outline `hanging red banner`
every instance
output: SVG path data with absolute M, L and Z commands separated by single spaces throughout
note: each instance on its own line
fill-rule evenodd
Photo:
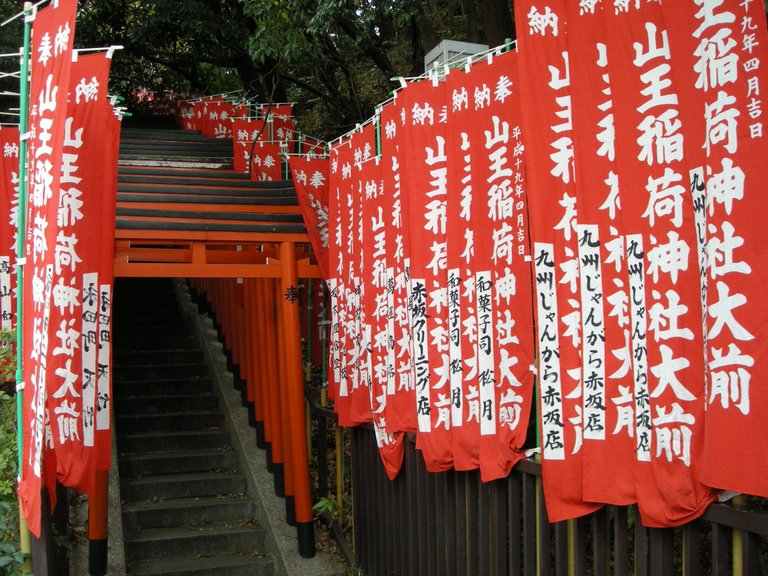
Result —
M 410 242 L 404 220 L 406 200 L 403 190 L 400 160 L 402 156 L 398 137 L 406 133 L 406 111 L 396 93 L 395 100 L 383 106 L 380 113 L 382 160 L 385 167 L 383 175 L 385 190 L 391 191 L 384 196 L 384 212 L 388 219 L 388 232 L 386 236 L 388 259 L 388 306 L 391 311 L 388 318 L 389 348 L 389 364 L 391 368 L 388 373 L 386 415 L 386 432 L 416 432 L 417 427 L 413 364 L 411 360 L 411 317 L 408 303 L 410 295 Z
M 105 251 L 104 246 L 114 246 L 114 212 L 108 205 L 114 204 L 115 144 L 110 127 L 115 117 L 107 98 L 110 62 L 103 53 L 79 57 L 72 65 L 57 224 L 60 241 L 66 239 L 67 255 L 62 251 L 57 262 L 49 338 L 56 343 L 50 364 L 60 381 L 60 389 L 49 398 L 52 411 L 59 416 L 52 421 L 53 440 L 58 462 L 57 480 L 63 485 L 84 492 L 91 492 L 99 462 L 108 462 L 111 446 L 110 422 L 111 398 L 109 376 L 111 371 L 109 355 L 98 351 L 110 346 L 109 322 L 100 322 L 101 289 L 111 289 L 114 261 L 113 255 Z M 97 429 L 106 432 L 97 436 Z
M 523 0 L 515 3 L 515 14 L 525 15 L 517 20 L 526 159 L 526 173 L 534 264 L 538 345 L 539 424 L 544 486 L 548 515 L 551 522 L 577 517 L 594 511 L 600 505 L 584 501 L 582 485 L 583 469 L 581 448 L 585 424 L 584 399 L 590 397 L 590 407 L 605 407 L 604 388 L 582 391 L 581 332 L 581 308 L 577 227 L 577 208 L 574 184 L 573 142 L 569 58 L 566 43 L 564 0 L 547 1 Z
M 689 166 L 685 157 L 684 138 L 688 131 L 680 111 L 691 87 L 680 80 L 686 65 L 673 57 L 660 3 L 630 4 L 617 10 L 603 10 L 608 67 L 615 113 L 616 153 L 626 237 L 627 264 L 631 297 L 629 309 L 635 381 L 637 499 L 643 525 L 657 527 L 680 525 L 701 515 L 717 494 L 698 481 L 704 437 L 705 369 L 703 355 L 702 303 L 693 199 L 688 192 Z
M 18 223 L 19 181 L 19 128 L 5 126 L 0 129 L 0 151 L 2 158 L 0 165 L 0 212 L 5 220 L 0 228 L 0 327 L 7 329 L 15 328 L 17 324 L 15 295 L 17 279 L 16 268 L 17 247 L 16 243 Z
M 509 52 L 498 55 L 489 55 L 486 62 L 477 63 L 467 72 L 468 82 L 467 91 L 453 92 L 452 105 L 469 108 L 468 121 L 461 124 L 468 138 L 460 139 L 470 157 L 471 189 L 462 188 L 462 208 L 469 212 L 473 234 L 473 245 L 469 248 L 462 237 L 459 246 L 462 254 L 474 249 L 472 258 L 477 340 L 476 347 L 476 364 L 480 434 L 480 469 L 483 480 L 488 481 L 507 476 L 512 466 L 522 458 L 533 393 L 533 352 L 534 348 L 531 274 L 521 124 L 517 53 Z
M 386 427 L 389 375 L 393 371 L 389 329 L 390 301 L 389 297 L 390 268 L 388 261 L 390 257 L 387 251 L 388 220 L 390 203 L 389 192 L 385 187 L 384 173 L 386 168 L 377 156 L 361 164 L 362 178 L 362 210 L 360 215 L 362 229 L 360 253 L 362 257 L 360 292 L 361 296 L 362 327 L 361 349 L 366 351 L 362 365 L 370 395 L 371 416 L 380 456 L 389 479 L 396 478 L 402 464 L 404 449 L 404 436 L 403 432 L 387 433 Z
M 69 397 L 69 387 L 60 388 L 61 381 L 48 361 L 55 356 L 56 341 L 49 341 L 50 316 L 54 303 L 53 298 L 54 274 L 60 272 L 73 248 L 68 236 L 59 231 L 58 214 L 62 156 L 66 130 L 67 103 L 77 2 L 73 0 L 59 0 L 58 4 L 51 5 L 38 12 L 32 27 L 30 101 L 29 176 L 28 240 L 23 290 L 27 297 L 24 301 L 23 341 L 26 350 L 23 371 L 23 429 L 24 443 L 19 491 L 22 512 L 33 534 L 40 535 L 40 497 L 43 484 L 47 486 L 52 502 L 55 497 L 56 460 L 50 443 L 52 419 L 66 416 L 63 412 L 55 413 L 46 406 L 48 394 L 54 399 Z
M 448 97 L 445 83 L 426 81 L 411 84 L 397 95 L 406 114 L 406 124 L 402 129 L 400 145 L 401 181 L 402 190 L 406 198 L 404 218 L 410 244 L 410 265 L 412 360 L 415 373 L 415 405 L 418 429 L 417 448 L 421 450 L 428 470 L 434 472 L 447 470 L 454 465 L 451 432 L 451 391 L 449 383 L 449 343 L 447 297 L 448 271 L 447 265 L 446 210 L 448 184 Z
M 685 151 L 690 176 L 686 183 L 693 197 L 706 325 L 707 403 L 704 447 L 700 479 L 712 487 L 768 497 L 768 461 L 754 456 L 763 449 L 763 439 L 768 432 L 768 395 L 762 392 L 763 378 L 759 360 L 765 352 L 766 310 L 761 304 L 765 276 L 764 263 L 768 232 L 760 216 L 763 205 L 760 189 L 767 177 L 766 155 L 768 130 L 764 120 L 768 40 L 764 7 L 761 3 L 729 0 L 718 2 L 683 2 L 674 9 L 666 5 L 661 8 L 667 23 L 670 50 L 679 67 L 686 90 L 680 112 L 686 127 L 693 123 L 696 129 L 686 130 Z
M 248 161 L 250 157 L 251 148 L 254 141 L 261 139 L 265 125 L 263 120 L 255 120 L 244 118 L 236 118 L 233 122 L 233 161 L 234 171 L 240 173 L 248 173 Z
M 251 180 L 258 181 L 275 181 L 282 180 L 284 177 L 282 166 L 281 144 L 277 143 L 267 143 L 261 140 L 255 142 L 252 148 L 250 175 Z
M 288 160 L 294 185 L 308 233 L 324 279 L 329 278 L 328 247 L 328 202 L 329 190 L 328 175 L 330 162 L 328 158 L 288 156 Z
M 575 194 L 579 212 L 578 241 L 581 323 L 581 352 L 583 367 L 583 496 L 585 500 L 622 505 L 636 502 L 634 468 L 638 434 L 635 423 L 635 392 L 630 345 L 629 288 L 620 193 L 620 179 L 615 161 L 614 115 L 608 64 L 610 56 L 606 48 L 604 24 L 600 5 L 565 2 L 568 31 L 566 38 L 570 67 L 573 128 L 572 136 L 575 166 Z

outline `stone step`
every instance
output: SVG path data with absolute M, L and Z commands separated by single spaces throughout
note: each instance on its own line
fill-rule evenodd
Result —
M 158 528 L 126 532 L 124 536 L 124 543 L 126 558 L 167 558 L 173 556 L 200 556 L 229 552 L 241 554 L 253 554 L 263 549 L 265 533 L 261 527 L 246 524 L 244 525 L 212 525 L 201 527 L 180 527 Z
M 198 411 L 174 412 L 158 415 L 117 415 L 116 420 L 117 433 L 133 433 L 166 431 L 170 432 L 198 430 L 223 429 L 224 423 L 224 418 L 222 413 L 218 411 L 202 410 Z
M 193 364 L 174 364 L 120 365 L 116 367 L 116 373 L 115 378 L 120 381 L 125 380 L 154 380 L 176 378 L 198 378 L 207 376 L 209 372 L 207 365 L 200 363 Z
M 132 351 L 114 350 L 113 357 L 115 364 L 120 366 L 127 365 L 136 365 L 147 364 L 156 365 L 166 361 L 172 364 L 190 364 L 203 362 L 202 350 L 198 349 L 191 349 L 189 350 L 162 350 Z
M 128 576 L 252 576 L 272 576 L 274 572 L 274 564 L 272 559 L 266 556 L 248 555 L 218 555 L 206 557 L 178 558 L 166 558 L 133 563 L 128 572 Z
M 241 494 L 246 490 L 245 480 L 241 473 L 223 472 L 204 472 L 198 473 L 160 475 L 138 478 L 121 478 L 120 487 L 122 500 L 129 502 L 157 499 L 187 498 Z
M 227 448 L 231 447 L 229 435 L 227 431 L 189 431 L 172 433 L 164 432 L 158 432 L 138 434 L 122 434 L 117 439 L 118 452 L 127 454 L 141 452 L 166 451 L 200 449 Z
M 124 530 L 131 531 L 142 529 L 178 526 L 203 526 L 209 524 L 228 522 L 233 523 L 243 522 L 253 518 L 254 510 L 252 502 L 245 497 L 237 496 L 227 497 L 185 498 L 169 500 L 126 503 L 122 505 Z
M 159 179 L 175 179 L 195 178 L 219 180 L 250 180 L 248 174 L 238 173 L 221 170 L 204 170 L 149 167 L 145 166 L 119 166 L 118 177 L 119 181 L 130 181 L 131 178 L 140 177 L 151 177 Z
M 139 321 L 127 323 L 122 323 L 116 324 L 114 332 L 116 344 L 121 344 L 126 340 L 150 340 L 157 341 L 159 345 L 153 349 L 156 349 L 162 346 L 162 340 L 168 338 L 177 338 L 189 335 L 189 328 L 181 319 L 173 322 L 161 322 L 151 321 L 143 322 Z
M 115 374 L 115 398 L 117 402 L 125 398 L 146 395 L 165 395 L 200 394 L 212 391 L 212 382 L 209 377 L 187 378 L 181 378 L 173 377 L 150 380 L 135 380 L 125 379 Z
M 218 398 L 211 394 L 179 394 L 177 395 L 146 395 L 122 398 L 115 405 L 116 414 L 120 415 L 141 414 L 145 415 L 194 410 L 201 410 L 212 409 L 218 406 Z
M 225 451 L 218 449 L 200 449 L 185 451 L 139 453 L 135 454 L 123 454 L 119 461 L 119 468 L 121 477 L 130 476 L 139 476 L 162 475 L 193 472 L 205 472 L 223 470 L 234 471 L 238 469 L 238 462 L 237 455 L 232 451 Z
M 193 335 L 187 334 L 170 337 L 164 336 L 155 336 L 150 334 L 144 335 L 131 335 L 127 334 L 123 337 L 118 336 L 122 327 L 116 327 L 115 332 L 115 349 L 122 351 L 145 351 L 168 350 L 199 349 L 199 342 Z

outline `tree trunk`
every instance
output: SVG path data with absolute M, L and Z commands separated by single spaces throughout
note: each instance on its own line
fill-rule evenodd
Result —
M 493 47 L 504 43 L 506 39 L 510 39 L 515 38 L 515 27 L 509 0 L 480 0 L 480 7 L 482 14 L 484 24 L 486 40 L 489 46 Z

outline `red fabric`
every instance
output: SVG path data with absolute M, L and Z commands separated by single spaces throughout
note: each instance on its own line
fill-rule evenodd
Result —
M 622 215 L 618 169 L 615 162 L 614 116 L 607 62 L 612 55 L 606 52 L 604 22 L 598 6 L 593 9 L 571 2 L 565 2 L 568 23 L 567 47 L 570 56 L 574 159 L 576 165 L 575 194 L 577 200 L 582 322 L 581 351 L 585 392 L 583 398 L 584 441 L 582 449 L 584 466 L 583 495 L 585 500 L 623 505 L 636 502 L 635 477 L 635 451 L 638 436 L 635 424 L 635 389 L 630 342 L 630 318 L 626 309 L 630 300 L 625 247 L 625 225 Z M 596 403 L 588 401 L 591 394 L 598 394 Z
M 251 168 L 250 176 L 252 181 L 277 181 L 283 179 L 281 147 L 279 143 L 266 143 L 261 140 L 256 142 L 252 149 Z
M 51 366 L 46 367 L 47 360 L 52 357 L 56 344 L 44 327 L 49 327 L 56 261 L 61 262 L 56 253 L 58 231 L 57 218 L 65 125 L 73 40 L 75 31 L 76 0 L 60 0 L 57 7 L 49 6 L 39 11 L 33 24 L 31 59 L 30 118 L 29 163 L 30 173 L 28 223 L 31 239 L 27 244 L 24 289 L 25 294 L 23 335 L 24 345 L 28 350 L 23 369 L 25 387 L 23 393 L 23 426 L 24 444 L 19 492 L 22 513 L 27 520 L 31 533 L 40 535 L 41 487 L 45 484 L 53 502 L 55 495 L 56 460 L 50 442 L 50 420 L 56 417 L 51 406 L 49 417 L 45 395 L 55 395 L 60 384 Z
M 525 0 L 516 3 L 518 38 L 528 194 L 536 289 L 536 315 L 538 334 L 538 370 L 540 443 L 542 447 L 543 481 L 549 520 L 553 522 L 587 514 L 599 508 L 598 504 L 585 502 L 582 491 L 582 423 L 581 322 L 576 207 L 573 160 L 570 80 L 567 62 L 564 0 L 548 1 L 545 7 L 536 2 Z
M 362 315 L 362 337 L 361 348 L 366 350 L 367 362 L 361 362 L 361 375 L 368 380 L 371 416 L 380 456 L 388 477 L 393 480 L 398 474 L 402 464 L 404 451 L 404 436 L 402 432 L 386 433 L 387 403 L 387 390 L 391 368 L 389 321 L 390 309 L 388 296 L 389 276 L 387 244 L 386 237 L 389 233 L 386 213 L 384 208 L 389 191 L 384 186 L 385 165 L 376 158 L 361 165 L 363 175 L 361 192 L 362 210 L 360 215 L 362 228 L 362 246 L 360 252 L 362 259 L 361 277 Z
M 625 226 L 630 287 L 632 295 L 630 310 L 634 362 L 637 433 L 637 494 L 642 523 L 648 526 L 677 526 L 698 517 L 717 495 L 697 480 L 703 446 L 705 382 L 700 278 L 698 273 L 693 204 L 687 183 L 688 166 L 680 140 L 688 132 L 679 111 L 687 99 L 688 87 L 678 76 L 686 67 L 670 52 L 661 5 L 645 2 L 638 7 L 629 6 L 627 11 L 603 11 L 612 97 L 615 108 L 616 163 L 619 170 Z
M 208 97 L 203 100 L 202 116 L 199 128 L 202 134 L 209 138 L 218 138 L 222 130 L 223 125 L 220 121 L 220 114 L 226 104 L 221 96 L 215 97 Z M 225 135 L 226 133 L 226 127 L 223 129 Z
M 117 142 L 114 126 L 117 121 L 107 99 L 110 62 L 103 53 L 81 56 L 72 66 L 67 125 L 64 144 L 64 166 L 62 170 L 58 222 L 61 237 L 71 239 L 74 254 L 62 264 L 53 290 L 54 306 L 51 311 L 51 328 L 49 336 L 57 345 L 48 366 L 62 380 L 61 395 L 54 394 L 49 400 L 54 414 L 60 415 L 52 421 L 53 439 L 57 455 L 58 479 L 61 484 L 86 493 L 94 487 L 95 469 L 109 469 L 111 445 L 110 341 L 111 337 L 111 312 L 109 308 L 114 262 L 114 213 L 117 154 Z M 81 297 L 72 299 L 73 288 Z
M 323 278 L 330 278 L 328 255 L 328 249 L 329 231 L 328 227 L 329 165 L 330 160 L 326 158 L 289 156 L 288 160 L 294 185 L 313 249 L 317 257 Z
M 532 296 L 523 156 L 517 54 L 510 52 L 493 58 L 491 62 L 474 64 L 468 73 L 467 108 L 471 110 L 470 119 L 463 124 L 469 140 L 468 151 L 471 155 L 472 201 L 470 217 L 474 231 L 474 281 L 477 339 L 477 366 L 480 416 L 480 467 L 482 479 L 488 481 L 507 476 L 512 466 L 522 458 L 533 393 L 533 337 Z M 451 99 L 454 105 L 463 101 L 463 94 Z
M 766 310 L 761 301 L 767 280 L 765 267 L 768 232 L 763 220 L 762 187 L 767 180 L 766 143 L 768 128 L 765 123 L 768 51 L 765 15 L 762 4 L 728 0 L 718 4 L 683 3 L 676 11 L 663 5 L 671 52 L 679 65 L 674 68 L 687 88 L 680 111 L 686 127 L 685 153 L 688 164 L 698 235 L 698 253 L 703 272 L 707 332 L 706 351 L 708 394 L 704 445 L 699 478 L 712 487 L 768 497 L 768 461 L 761 456 L 768 431 L 768 395 L 761 392 L 765 377 L 760 360 L 766 353 Z
M 388 220 L 388 232 L 386 237 L 390 283 L 388 298 L 392 313 L 388 321 L 388 330 L 391 336 L 391 343 L 389 363 L 392 367 L 388 375 L 387 391 L 386 432 L 415 432 L 417 428 L 413 365 L 411 361 L 410 312 L 408 304 L 410 292 L 408 278 L 410 263 L 410 243 L 404 220 L 404 213 L 406 201 L 402 184 L 400 139 L 407 133 L 405 129 L 406 113 L 402 105 L 402 100 L 396 97 L 394 101 L 382 107 L 380 114 L 382 158 L 385 168 L 383 176 L 385 190 L 389 191 L 382 200 Z
M 239 118 L 233 121 L 233 160 L 234 170 L 240 173 L 244 173 L 248 172 L 248 161 L 252 144 L 254 140 L 261 139 L 264 126 L 263 120 L 255 120 Z
M 0 164 L 0 214 L 4 215 L 5 220 L 0 228 L 0 263 L 0 327 L 5 328 L 12 328 L 17 326 L 15 293 L 17 280 L 16 269 L 16 246 L 18 206 L 19 141 L 19 130 L 15 127 L 1 127 L 0 132 L 0 153 L 2 160 Z
M 404 214 L 411 251 L 410 265 L 412 360 L 415 372 L 415 394 L 418 431 L 417 448 L 421 450 L 428 470 L 434 472 L 448 470 L 453 464 L 451 425 L 451 392 L 449 383 L 449 346 L 448 342 L 446 208 L 448 184 L 448 163 L 447 90 L 444 82 L 433 87 L 431 80 L 411 84 L 397 95 L 408 116 L 401 135 L 401 187 L 407 198 Z

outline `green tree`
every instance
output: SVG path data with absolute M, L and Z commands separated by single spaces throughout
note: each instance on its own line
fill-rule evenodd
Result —
M 240 87 L 260 101 L 296 101 L 302 129 L 320 137 L 333 137 L 372 115 L 375 105 L 388 97 L 393 87 L 391 77 L 421 74 L 424 53 L 445 38 L 498 44 L 515 33 L 509 0 L 380 0 L 81 0 L 76 42 L 79 47 L 120 43 L 127 48 L 116 56 L 113 66 L 113 90 L 127 94 L 140 87 L 160 92 L 213 93 Z

